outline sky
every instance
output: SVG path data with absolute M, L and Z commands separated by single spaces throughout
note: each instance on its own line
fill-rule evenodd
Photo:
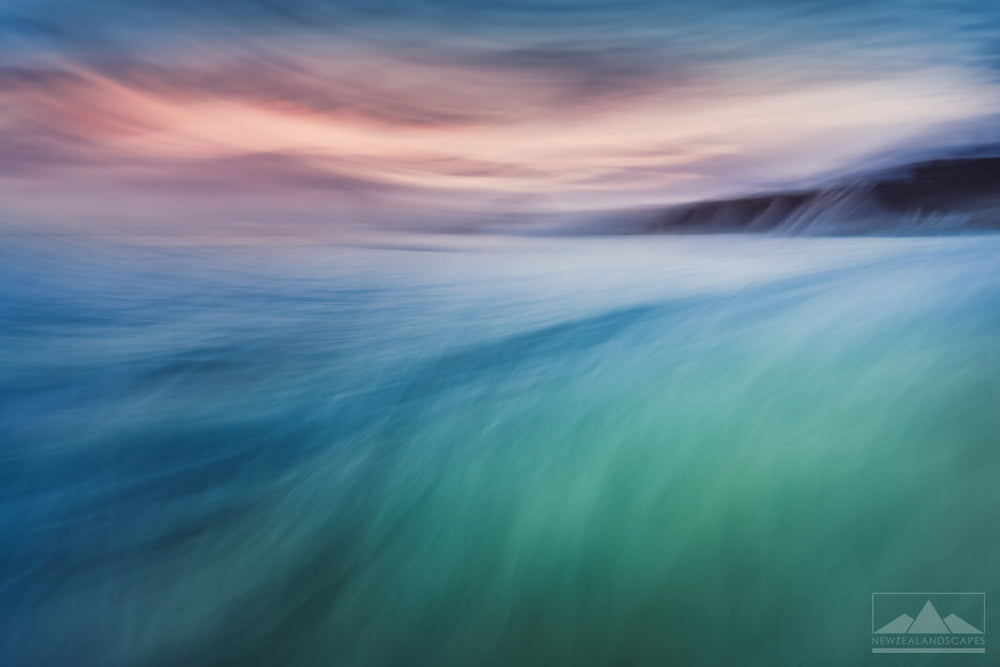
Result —
M 455 0 L 321 2 L 317 0 L 0 0 L 0 217 L 25 224 L 120 225 L 166 224 L 181 229 L 222 219 L 252 221 L 263 226 L 352 219 L 376 208 L 400 219 L 438 210 L 529 209 L 568 211 L 647 206 L 798 186 L 879 165 L 1000 139 L 1000 3 L 985 1 L 778 2 L 771 0 L 708 2 L 517 0 L 462 2 Z

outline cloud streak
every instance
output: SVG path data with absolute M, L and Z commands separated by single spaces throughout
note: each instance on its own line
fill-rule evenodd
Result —
M 400 193 L 457 206 L 496 196 L 540 195 L 566 209 L 647 204 L 742 192 L 849 168 L 875 152 L 906 145 L 914 148 L 945 124 L 954 143 L 969 142 L 954 127 L 980 127 L 1000 104 L 995 71 L 996 44 L 1000 42 L 999 10 L 985 2 L 912 2 L 904 15 L 894 3 L 880 7 L 739 2 L 722 10 L 664 8 L 661 3 L 427 2 L 407 3 L 232 2 L 100 1 L 86 6 L 45 0 L 5 3 L 0 12 L 0 191 L 17 211 L 33 209 L 28 193 L 96 183 L 111 207 L 136 200 L 135 189 L 175 193 L 179 201 L 238 191 L 313 192 L 332 205 L 345 198 L 389 201 Z

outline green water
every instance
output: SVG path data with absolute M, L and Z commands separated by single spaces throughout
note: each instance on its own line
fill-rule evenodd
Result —
M 154 424 L 131 425 L 132 442 L 141 447 L 142 434 L 177 428 L 178 413 L 195 422 L 201 457 L 223 457 L 246 436 L 302 452 L 245 480 L 170 490 L 198 501 L 150 512 L 136 529 L 120 522 L 100 542 L 98 566 L 66 576 L 21 623 L 22 651 L 54 661 L 60 648 L 26 649 L 47 631 L 93 664 L 358 665 L 721 665 L 984 664 L 996 649 L 983 656 L 871 655 L 871 593 L 882 591 L 978 591 L 987 593 L 987 627 L 996 622 L 989 605 L 1000 590 L 1000 409 L 1000 282 L 995 239 L 887 246 L 871 257 L 853 247 L 833 253 L 851 260 L 652 298 L 647 282 L 686 274 L 679 269 L 650 274 L 648 260 L 619 262 L 610 299 L 588 266 L 537 270 L 567 278 L 555 292 L 540 293 L 523 256 L 507 290 L 496 293 L 496 277 L 458 287 L 442 277 L 409 287 L 397 302 L 391 288 L 366 308 L 350 311 L 367 346 L 326 321 L 326 304 L 301 305 L 276 354 L 273 348 L 250 370 L 228 369 L 225 381 L 200 368 L 162 395 Z M 825 249 L 821 240 L 752 250 L 785 265 Z M 181 511 L 192 532 L 147 546 Z M 401 266 L 407 277 L 449 260 L 421 260 Z M 219 506 L 250 487 L 238 510 L 219 519 Z M 502 252 L 489 255 L 497 267 L 513 260 Z M 703 272 L 737 272 L 713 263 Z

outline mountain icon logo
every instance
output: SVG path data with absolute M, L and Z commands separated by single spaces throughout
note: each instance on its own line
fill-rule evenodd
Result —
M 987 631 L 986 594 L 982 592 L 874 592 L 871 597 L 871 651 L 876 654 L 933 653 L 981 654 L 986 653 Z
M 908 614 L 903 613 L 877 630 L 874 634 L 982 634 L 984 632 L 953 613 L 943 619 L 929 599 L 927 599 L 922 609 L 915 619 Z

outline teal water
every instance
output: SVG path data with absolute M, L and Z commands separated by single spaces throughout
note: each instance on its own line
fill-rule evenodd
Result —
M 713 665 L 982 664 L 994 654 L 988 628 L 1000 622 L 990 606 L 1000 591 L 1000 272 L 1000 239 L 765 239 L 447 239 L 283 249 L 78 247 L 29 242 L 3 254 L 0 439 L 0 610 L 0 663 L 20 665 Z M 986 656 L 891 656 L 870 654 L 873 591 L 983 591 L 987 593 Z

